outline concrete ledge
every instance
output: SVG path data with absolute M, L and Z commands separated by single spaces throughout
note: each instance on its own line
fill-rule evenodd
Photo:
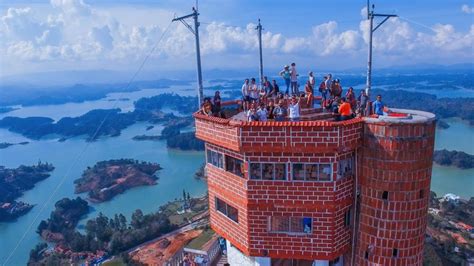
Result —
M 416 124 L 432 122 L 436 120 L 436 116 L 432 113 L 423 111 L 406 109 L 401 109 L 391 108 L 390 111 L 402 114 L 408 115 L 404 117 L 395 116 L 391 116 L 387 115 L 388 116 L 368 117 L 364 117 L 364 121 L 367 123 L 383 123 L 406 124 Z

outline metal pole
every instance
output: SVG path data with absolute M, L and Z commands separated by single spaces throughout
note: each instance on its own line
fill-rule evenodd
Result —
M 369 16 L 369 38 L 368 57 L 367 71 L 366 88 L 366 93 L 369 97 L 370 94 L 371 84 L 372 62 L 372 51 L 373 31 L 373 11 L 370 11 Z
M 198 92 L 198 107 L 199 109 L 203 101 L 203 87 L 202 80 L 201 59 L 200 52 L 199 31 L 199 27 L 198 16 L 199 14 L 195 8 L 193 8 L 194 28 L 195 36 L 196 54 L 197 70 L 198 88 L 197 86 Z
M 373 37 L 373 33 L 384 23 L 390 18 L 393 17 L 397 17 L 397 15 L 391 14 L 382 14 L 374 13 L 374 5 L 372 5 L 372 9 L 370 9 L 369 2 L 368 0 L 367 3 L 367 8 L 369 23 L 369 29 L 368 60 L 367 75 L 366 88 L 366 92 L 369 97 L 370 97 L 370 93 L 372 80 L 371 78 L 372 70 L 372 53 Z M 384 19 L 380 22 L 378 24 L 374 29 L 373 25 L 374 17 L 383 17 Z
M 258 24 L 256 28 L 258 31 L 259 50 L 260 64 L 259 74 L 260 76 L 260 84 L 263 84 L 263 63 L 262 46 L 262 26 L 260 22 L 260 19 L 258 19 Z

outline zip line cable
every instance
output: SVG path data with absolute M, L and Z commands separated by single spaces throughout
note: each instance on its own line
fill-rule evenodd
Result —
M 40 210 L 33 220 L 29 225 L 12 250 L 2 265 L 6 266 L 25 238 L 28 233 L 29 233 L 41 214 L 42 214 L 46 207 L 51 201 L 70 174 L 71 170 L 75 168 L 84 155 L 91 143 L 92 142 L 86 142 L 86 144 L 76 157 L 71 165 L 67 171 L 53 191 L 47 200 L 42 205 Z M 121 97 L 130 86 L 141 71 L 146 63 L 150 57 L 154 52 L 165 35 L 168 31 L 172 23 L 171 21 L 163 32 L 159 39 L 145 57 L 127 84 L 124 91 L 119 94 Z M 92 136 L 92 139 L 95 139 L 112 112 L 108 112 L 97 128 Z M 112 108 L 113 110 L 118 105 L 117 101 Z
M 405 17 L 401 16 L 399 16 L 399 18 L 408 22 L 419 26 L 430 30 L 431 31 L 436 32 L 434 28 L 431 27 L 421 23 Z

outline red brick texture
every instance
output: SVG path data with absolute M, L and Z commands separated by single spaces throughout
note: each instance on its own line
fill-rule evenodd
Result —
M 208 182 L 210 201 L 211 225 L 214 230 L 227 239 L 244 253 L 250 256 L 267 256 L 278 258 L 322 259 L 332 260 L 346 253 L 350 248 L 352 239 L 351 226 L 344 226 L 344 216 L 347 210 L 352 207 L 353 195 L 353 176 L 346 176 L 337 181 L 337 165 L 336 158 L 341 157 L 335 153 L 326 153 L 252 152 L 240 154 L 218 146 L 207 143 L 206 148 L 244 160 L 244 177 L 239 177 L 207 163 Z M 306 181 L 292 181 L 292 163 L 313 163 L 332 164 L 333 172 L 331 181 L 310 182 Z M 258 180 L 248 180 L 249 162 L 265 162 L 286 163 L 288 180 L 284 181 Z M 305 217 L 313 219 L 311 234 L 282 233 L 269 232 L 269 217 Z M 215 210 L 215 197 L 220 198 L 238 209 L 239 222 L 236 223 Z M 347 153 L 342 157 L 348 157 Z
M 435 122 L 428 122 L 424 124 L 398 124 L 366 123 L 364 130 L 364 142 L 361 159 L 359 158 L 361 174 L 359 179 L 361 188 L 359 216 L 359 226 L 356 249 L 356 265 L 422 265 L 424 236 L 426 227 L 434 143 L 435 127 Z M 385 191 L 387 199 L 382 199 Z
M 272 152 L 333 152 L 352 150 L 361 144 L 363 120 L 357 118 L 350 121 L 337 122 L 323 121 L 291 122 L 276 122 L 272 121 L 264 122 L 245 122 L 206 116 L 197 113 L 195 114 L 196 136 L 206 142 L 221 146 L 234 151 L 247 152 L 263 151 Z
M 206 142 L 206 148 L 243 160 L 243 178 L 210 164 L 206 165 L 208 180 L 211 227 L 246 255 L 268 257 L 331 260 L 343 255 L 345 265 L 421 265 L 430 187 L 435 128 L 435 121 L 424 124 L 396 124 L 372 123 L 359 119 L 343 122 L 316 121 L 300 122 L 247 122 L 209 117 L 196 113 L 196 136 Z M 309 163 L 332 164 L 332 181 L 292 181 L 292 163 Z M 273 217 L 302 217 L 313 218 L 311 234 L 282 233 L 270 232 L 269 218 Z M 249 180 L 249 162 L 256 163 L 286 163 L 287 181 L 260 180 Z M 238 224 L 215 209 L 215 197 L 238 209 Z M 338 161 L 357 156 L 357 167 L 343 177 L 337 175 Z M 356 215 L 354 207 L 355 176 L 357 172 L 360 195 Z M 345 214 L 350 209 L 352 214 L 350 227 L 345 224 Z M 352 239 L 354 222 L 357 229 L 356 240 Z M 351 263 L 352 251 L 356 260 Z M 382 199 L 385 191 L 388 198 Z

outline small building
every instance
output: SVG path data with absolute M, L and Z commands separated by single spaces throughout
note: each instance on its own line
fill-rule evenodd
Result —
M 217 260 L 221 253 L 221 247 L 219 243 L 218 235 L 211 229 L 207 229 L 202 232 L 198 237 L 192 240 L 189 244 L 184 247 L 183 251 L 189 260 L 197 265 L 201 266 L 214 265 L 213 263 Z

